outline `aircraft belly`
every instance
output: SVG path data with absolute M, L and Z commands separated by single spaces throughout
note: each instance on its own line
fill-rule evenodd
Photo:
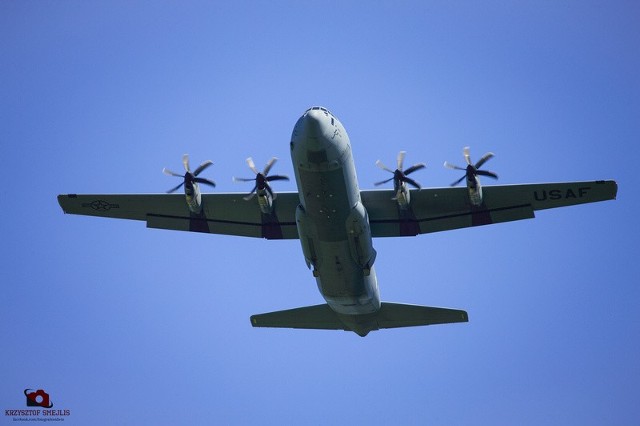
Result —
M 362 221 L 367 221 L 363 209 L 356 209 L 360 205 L 357 193 L 349 193 L 350 188 L 343 166 L 332 170 L 320 171 L 310 171 L 299 167 L 298 174 L 305 190 L 301 195 L 301 201 L 304 206 L 305 220 L 313 224 L 303 235 L 308 243 L 313 246 L 313 259 L 309 259 L 313 266 L 319 290 L 329 305 L 337 312 L 351 315 L 375 312 L 380 305 L 376 275 L 370 264 L 360 260 L 354 253 L 373 252 L 370 242 L 370 233 L 366 232 L 369 239 L 354 239 L 353 228 L 350 224 L 354 215 L 359 216 Z M 367 256 L 367 260 L 371 259 L 372 264 L 373 256 Z
M 340 313 L 353 315 L 374 312 L 379 308 L 380 304 L 376 275 L 373 267 L 365 274 L 362 269 L 352 258 L 350 245 L 348 241 L 339 242 L 320 242 L 318 251 L 321 258 L 320 265 L 316 272 L 316 280 L 319 290 L 332 309 Z
M 324 295 L 332 297 L 359 297 L 366 294 L 363 277 L 362 268 L 358 267 L 351 258 L 349 243 L 346 240 L 338 242 L 320 242 L 317 246 L 319 257 L 319 267 L 317 273 L 317 279 L 320 289 Z
M 312 172 L 301 169 L 298 171 L 301 179 L 304 183 L 305 190 L 303 195 L 305 211 L 308 216 L 314 223 L 318 234 L 318 238 L 322 241 L 342 241 L 347 239 L 345 223 L 352 207 L 346 190 L 342 167 L 334 170 L 323 172 Z

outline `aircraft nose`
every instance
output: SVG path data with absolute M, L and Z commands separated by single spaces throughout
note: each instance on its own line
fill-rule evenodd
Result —
M 322 135 L 323 113 L 317 110 L 310 110 L 303 116 L 302 125 L 303 130 L 308 138 L 317 138 Z
M 292 158 L 295 164 L 299 166 L 312 169 L 317 168 L 323 169 L 327 167 L 327 163 L 335 162 L 337 164 L 338 160 L 348 147 L 348 138 L 341 135 L 336 124 L 336 119 L 326 108 L 320 107 L 312 107 L 305 112 L 299 119 L 294 128 L 290 145 Z
M 303 143 L 305 149 L 317 151 L 323 150 L 327 148 L 327 131 L 326 118 L 324 112 L 320 110 L 308 110 L 299 120 L 296 126 L 295 132 L 297 140 Z

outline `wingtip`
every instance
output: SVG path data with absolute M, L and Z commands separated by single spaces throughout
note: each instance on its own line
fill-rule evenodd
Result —
M 69 199 L 78 198 L 77 194 L 58 194 L 57 197 L 58 204 L 65 214 L 67 214 L 67 210 L 65 208 L 65 200 Z

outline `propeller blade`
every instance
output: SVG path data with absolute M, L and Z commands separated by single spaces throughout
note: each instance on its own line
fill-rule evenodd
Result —
M 401 151 L 398 153 L 397 160 L 397 169 L 401 171 L 402 171 L 403 167 L 403 163 L 406 155 L 406 151 Z
M 420 164 L 416 164 L 410 167 L 406 170 L 404 172 L 405 176 L 410 174 L 418 170 L 422 169 L 426 167 L 426 164 L 422 163 L 418 163 Z
M 470 147 L 464 147 L 463 154 L 468 165 L 466 168 L 463 168 L 449 163 L 445 161 L 444 167 L 456 170 L 466 171 L 463 177 L 451 184 L 451 186 L 455 186 L 461 182 L 467 177 L 473 180 L 472 176 L 478 176 L 478 175 L 490 177 L 494 179 L 498 179 L 498 175 L 493 172 L 481 170 L 480 169 L 487 161 L 494 157 L 494 153 L 488 151 L 475 165 L 471 163 L 470 151 Z
M 395 173 L 395 172 L 384 165 L 381 161 L 382 160 L 377 160 L 376 163 L 377 166 L 383 170 L 387 171 L 391 173 Z
M 403 179 L 403 181 L 413 186 L 419 190 L 421 189 L 421 187 L 419 183 L 412 179 L 405 176 Z
M 492 152 L 488 152 L 476 163 L 474 167 L 477 169 L 479 169 L 483 165 L 489 160 L 494 157 L 494 154 Z
M 266 165 L 263 171 L 263 175 L 266 176 L 267 176 L 269 172 L 277 160 L 277 158 L 276 157 L 272 157 Z
M 193 172 L 194 176 L 198 176 L 200 173 L 213 164 L 214 163 L 210 160 L 208 160 L 204 162 Z
M 256 195 L 258 190 L 266 190 L 271 195 L 272 199 L 276 199 L 276 195 L 270 187 L 268 183 L 269 181 L 289 180 L 289 177 L 284 175 L 279 175 L 267 176 L 274 165 L 278 160 L 277 157 L 272 157 L 265 166 L 263 171 L 261 173 L 256 169 L 255 164 L 252 158 L 248 157 L 246 161 L 249 167 L 256 175 L 253 179 L 245 178 L 232 177 L 234 182 L 247 182 L 251 181 L 255 182 L 254 187 L 248 195 L 243 198 L 246 200 L 251 200 Z
M 271 176 L 268 176 L 264 179 L 267 181 L 271 181 L 284 180 L 289 181 L 289 180 L 288 176 L 280 175 L 275 175 Z
M 184 177 L 183 175 L 176 173 L 166 168 L 163 168 L 163 173 L 166 175 L 180 177 Z
M 450 185 L 452 186 L 452 187 L 457 185 L 463 181 L 466 177 L 466 175 L 463 175 L 462 177 Z
M 183 186 L 184 182 L 181 183 L 175 187 L 167 191 L 167 193 L 172 193 L 176 191 L 178 189 Z
M 244 200 L 248 201 L 252 199 L 255 196 L 256 192 L 257 186 L 254 186 L 254 187 L 251 191 L 247 196 L 243 197 Z
M 189 156 L 188 154 L 184 154 L 182 159 L 183 165 L 185 169 L 186 172 L 188 172 L 190 171 L 189 160 Z
M 394 182 L 394 188 L 402 184 L 407 183 L 416 188 L 421 190 L 421 185 L 416 181 L 407 177 L 408 175 L 426 167 L 426 163 L 418 163 L 413 165 L 404 171 L 403 171 L 405 156 L 406 158 L 406 151 L 399 151 L 396 159 L 397 163 L 397 170 L 392 170 L 387 167 L 379 160 L 375 163 L 378 167 L 393 174 L 393 177 L 373 184 L 377 186 L 387 183 L 393 180 Z
M 393 180 L 395 178 L 393 177 L 390 178 L 386 180 L 374 183 L 375 186 L 378 186 L 389 182 Z
M 470 149 L 469 147 L 465 147 L 463 150 L 463 154 L 468 165 L 471 165 L 470 153 Z
M 445 161 L 444 163 L 444 167 L 447 168 L 457 170 L 466 171 L 466 168 L 463 168 L 452 164 Z
M 480 175 L 490 177 L 494 179 L 498 179 L 498 175 L 493 172 L 482 170 L 476 170 L 475 174 L 478 175 Z
M 247 163 L 249 167 L 256 175 L 259 173 L 255 166 L 255 165 L 252 158 L 250 157 L 249 156 L 246 160 Z
M 205 178 L 196 177 L 195 179 L 194 177 L 194 182 L 205 184 L 210 186 L 215 187 L 216 186 L 215 182 Z

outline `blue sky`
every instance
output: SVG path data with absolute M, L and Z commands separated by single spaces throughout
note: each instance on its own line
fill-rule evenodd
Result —
M 0 409 L 24 408 L 24 388 L 45 388 L 57 408 L 70 410 L 69 424 L 327 424 L 637 424 L 640 337 L 637 199 L 640 128 L 640 8 L 636 2 L 285 2 L 104 2 L 0 1 L 0 154 L 3 161 L 0 325 Z M 364 339 L 346 332 L 252 329 L 249 315 L 323 302 L 296 241 L 270 241 L 146 229 L 143 223 L 64 215 L 55 200 L 59 193 L 161 193 L 178 183 L 160 173 L 163 167 L 179 170 L 182 153 L 189 153 L 194 164 L 210 158 L 215 164 L 205 172 L 223 192 L 250 190 L 230 179 L 251 174 L 244 161 L 249 155 L 262 165 L 273 155 L 281 158 L 273 172 L 293 175 L 288 152 L 289 137 L 296 119 L 311 105 L 324 105 L 343 121 L 351 139 L 361 188 L 388 177 L 374 165 L 378 158 L 391 165 L 399 149 L 408 151 L 407 163 L 426 161 L 428 168 L 414 175 L 424 186 L 446 186 L 459 175 L 442 167 L 442 161 L 463 162 L 461 148 L 469 144 L 476 159 L 489 149 L 497 154 L 486 167 L 500 174 L 500 184 L 616 178 L 620 188 L 617 201 L 539 212 L 534 220 L 406 238 L 374 240 L 382 300 L 467 309 L 470 323 L 374 332 Z M 296 191 L 294 180 L 273 185 L 278 191 Z

